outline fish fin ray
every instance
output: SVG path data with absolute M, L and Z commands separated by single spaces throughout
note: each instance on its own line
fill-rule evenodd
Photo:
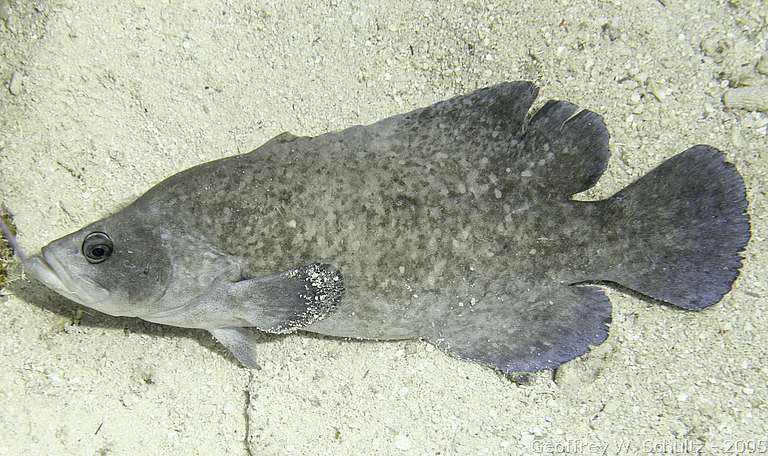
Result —
M 528 372 L 554 368 L 587 352 L 590 346 L 598 345 L 606 339 L 611 318 L 611 304 L 604 292 L 597 287 L 585 286 L 567 286 L 554 283 L 550 286 L 542 285 L 526 291 L 502 294 L 481 300 L 474 305 L 472 310 L 462 310 L 463 315 L 447 317 L 443 325 L 436 328 L 436 333 L 426 338 L 449 354 L 495 368 L 503 372 Z

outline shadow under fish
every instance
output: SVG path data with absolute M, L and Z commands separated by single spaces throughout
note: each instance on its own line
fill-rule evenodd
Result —
M 298 137 L 285 133 L 249 153 L 205 163 L 167 178 L 122 210 L 45 246 L 39 255 L 26 257 L 5 225 L 3 230 L 27 272 L 65 297 L 110 315 L 138 317 L 156 323 L 207 330 L 246 366 L 256 366 L 257 330 L 276 334 L 302 330 L 331 336 L 380 340 L 421 338 L 458 357 L 511 373 L 554 368 L 606 340 L 612 307 L 603 291 L 587 282 L 614 282 L 654 299 L 695 311 L 716 303 L 729 291 L 742 263 L 740 255 L 750 237 L 743 180 L 719 150 L 699 144 L 668 160 L 609 199 L 594 202 L 574 201 L 570 196 L 593 187 L 605 169 L 609 157 L 608 132 L 600 116 L 564 101 L 549 101 L 528 119 L 538 89 L 527 81 L 497 85 L 371 124 L 313 137 Z

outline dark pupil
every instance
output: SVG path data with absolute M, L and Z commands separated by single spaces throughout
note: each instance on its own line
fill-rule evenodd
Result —
M 113 244 L 109 236 L 104 233 L 98 232 L 94 232 L 87 236 L 83 242 L 82 251 L 83 254 L 89 262 L 93 264 L 100 263 L 110 257 L 113 252 Z

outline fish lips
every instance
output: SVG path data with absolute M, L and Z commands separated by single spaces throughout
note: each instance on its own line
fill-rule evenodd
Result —
M 50 288 L 69 299 L 80 304 L 99 310 L 100 303 L 105 303 L 109 301 L 110 293 L 99 284 L 85 277 L 79 277 L 75 280 L 69 271 L 49 248 L 46 246 L 41 249 L 41 255 L 31 257 L 26 265 L 34 277 Z

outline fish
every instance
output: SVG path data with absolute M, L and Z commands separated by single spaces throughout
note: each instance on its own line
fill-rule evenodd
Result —
M 135 317 L 159 324 L 207 330 L 246 367 L 258 366 L 258 334 L 306 332 L 342 338 L 377 340 L 421 339 L 458 358 L 510 373 L 551 369 L 584 354 L 607 339 L 613 307 L 601 286 L 615 284 L 667 305 L 699 311 L 720 301 L 738 276 L 750 234 L 747 198 L 743 178 L 720 150 L 697 144 L 667 160 L 606 200 L 588 201 L 573 197 L 595 186 L 609 162 L 609 134 L 602 116 L 566 101 L 550 100 L 531 113 L 539 89 L 528 81 L 501 83 L 372 123 L 306 138 L 283 132 L 253 151 L 204 163 L 166 178 L 124 208 L 42 248 L 39 254 L 27 256 L 4 224 L 3 230 L 26 272 L 70 300 L 109 315 Z

